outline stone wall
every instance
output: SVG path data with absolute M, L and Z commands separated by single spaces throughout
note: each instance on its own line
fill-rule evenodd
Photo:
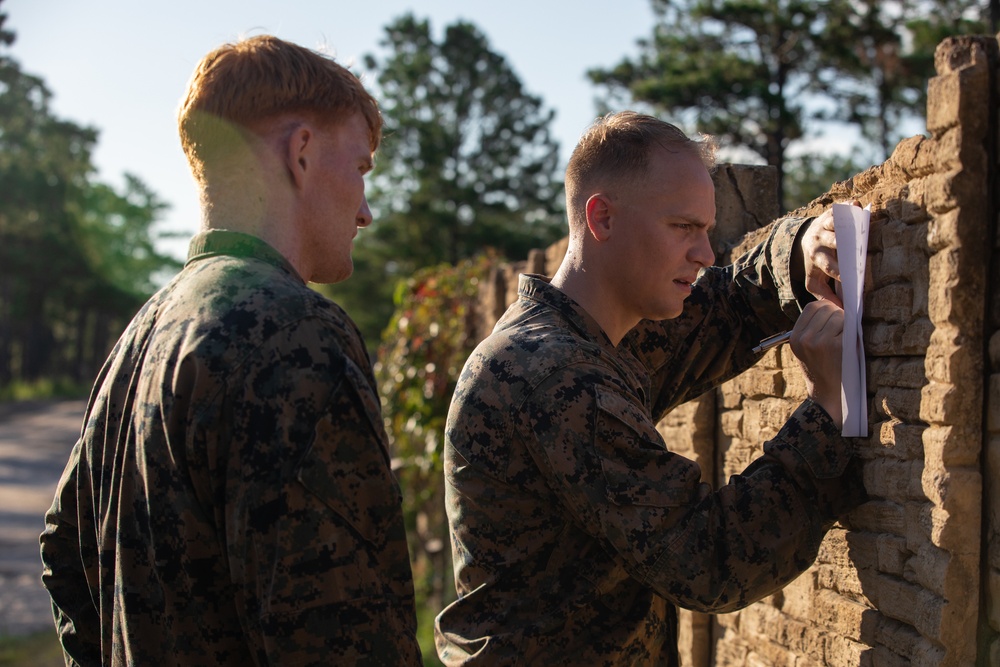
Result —
M 859 439 L 870 500 L 830 532 L 813 567 L 778 593 L 739 612 L 715 617 L 684 613 L 680 638 L 684 663 L 690 667 L 751 667 L 1000 665 L 1000 226 L 997 221 L 998 106 L 996 102 L 997 44 L 994 38 L 977 37 L 946 40 L 936 52 L 937 76 L 928 83 L 927 134 L 902 141 L 888 161 L 839 184 L 799 212 L 817 214 L 833 202 L 857 199 L 872 206 L 863 324 L 867 366 L 870 438 Z M 673 411 L 659 426 L 669 447 L 699 462 L 706 480 L 720 485 L 754 459 L 806 394 L 800 370 L 788 346 L 770 351 L 758 365 L 714 392 Z M 723 165 L 716 174 L 719 226 L 714 241 L 720 261 L 744 249 L 775 216 L 774 173 L 766 168 Z M 526 262 L 499 268 L 483 290 L 483 336 L 513 299 L 517 272 L 554 273 L 566 247 L 559 244 L 531 254 Z
M 939 47 L 936 60 L 938 75 L 928 83 L 928 135 L 902 141 L 888 161 L 838 185 L 803 211 L 815 215 L 834 201 L 857 199 L 873 208 L 865 298 L 864 337 L 868 368 L 870 438 L 862 441 L 866 484 L 872 499 L 830 533 L 815 566 L 783 591 L 739 613 L 716 617 L 711 633 L 715 665 L 953 665 L 1000 664 L 977 653 L 977 624 L 990 600 L 979 600 L 983 493 L 982 467 L 985 310 L 990 241 L 996 239 L 996 218 L 990 197 L 996 109 L 992 97 L 996 42 L 984 39 L 950 40 Z M 719 411 L 719 482 L 744 467 L 759 452 L 759 444 L 774 434 L 803 395 L 801 376 L 788 347 L 770 353 L 758 366 L 720 389 Z M 981 628 L 984 641 L 995 637 L 995 626 Z

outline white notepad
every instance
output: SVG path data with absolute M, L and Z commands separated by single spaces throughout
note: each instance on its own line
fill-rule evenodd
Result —
M 848 204 L 833 204 L 833 215 L 841 280 L 839 292 L 844 305 L 844 321 L 841 394 L 843 414 L 843 426 L 842 435 L 852 437 L 868 437 L 867 395 L 864 346 L 862 332 L 863 296 L 870 218 L 870 206 L 864 209 Z

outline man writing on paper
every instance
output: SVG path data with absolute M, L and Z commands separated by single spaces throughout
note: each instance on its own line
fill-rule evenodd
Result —
M 736 610 L 779 589 L 812 564 L 823 536 L 836 518 L 862 501 L 864 494 L 851 443 L 840 436 L 840 339 L 843 317 L 828 281 L 837 271 L 830 217 L 782 220 L 763 243 L 729 267 L 715 269 L 708 238 L 715 216 L 711 145 L 690 140 L 674 127 L 650 117 L 626 112 L 602 118 L 583 136 L 568 164 L 566 183 L 570 238 L 566 257 L 550 283 L 538 276 L 521 276 L 518 299 L 467 362 L 456 389 L 446 431 L 445 467 L 448 510 L 459 599 L 437 617 L 437 650 L 445 664 L 606 665 L 677 664 L 676 605 L 712 613 Z M 666 411 L 738 374 L 758 360 L 752 349 L 763 338 L 794 325 L 791 345 L 806 369 L 809 396 L 751 466 L 717 491 L 700 481 L 698 465 L 668 451 L 654 425 Z M 825 299 L 813 302 L 806 289 Z

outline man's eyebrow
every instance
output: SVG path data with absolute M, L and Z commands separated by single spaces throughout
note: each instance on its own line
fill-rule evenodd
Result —
M 704 229 L 711 230 L 716 227 L 716 223 L 714 220 L 710 222 L 706 222 L 703 220 L 682 215 L 675 215 L 674 218 L 681 220 L 696 227 Z

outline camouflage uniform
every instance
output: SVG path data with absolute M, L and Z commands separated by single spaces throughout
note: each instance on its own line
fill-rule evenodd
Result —
M 413 590 L 398 486 L 392 474 L 377 392 L 360 332 L 340 308 L 310 289 L 280 254 L 255 236 L 216 230 L 194 237 L 186 268 L 142 308 L 121 338 L 96 383 L 81 434 L 61 480 L 41 538 L 44 583 L 52 597 L 55 620 L 69 664 L 77 665 L 419 665 Z
M 679 319 L 641 323 L 615 348 L 590 314 L 538 276 L 521 276 L 518 300 L 468 359 L 456 389 L 446 431 L 445 464 L 447 502 L 459 599 L 437 617 L 437 648 L 445 664 L 564 665 L 676 665 L 676 605 L 708 612 L 734 611 L 779 589 L 811 565 L 824 534 L 836 517 L 864 498 L 851 446 L 824 410 L 810 400 L 805 401 L 752 465 L 716 492 L 701 482 L 697 464 L 669 451 L 654 425 L 667 410 L 738 374 L 756 361 L 750 349 L 766 336 L 790 327 L 799 310 L 789 275 L 787 252 L 803 219 L 788 219 L 760 246 L 732 266 L 703 272 Z

